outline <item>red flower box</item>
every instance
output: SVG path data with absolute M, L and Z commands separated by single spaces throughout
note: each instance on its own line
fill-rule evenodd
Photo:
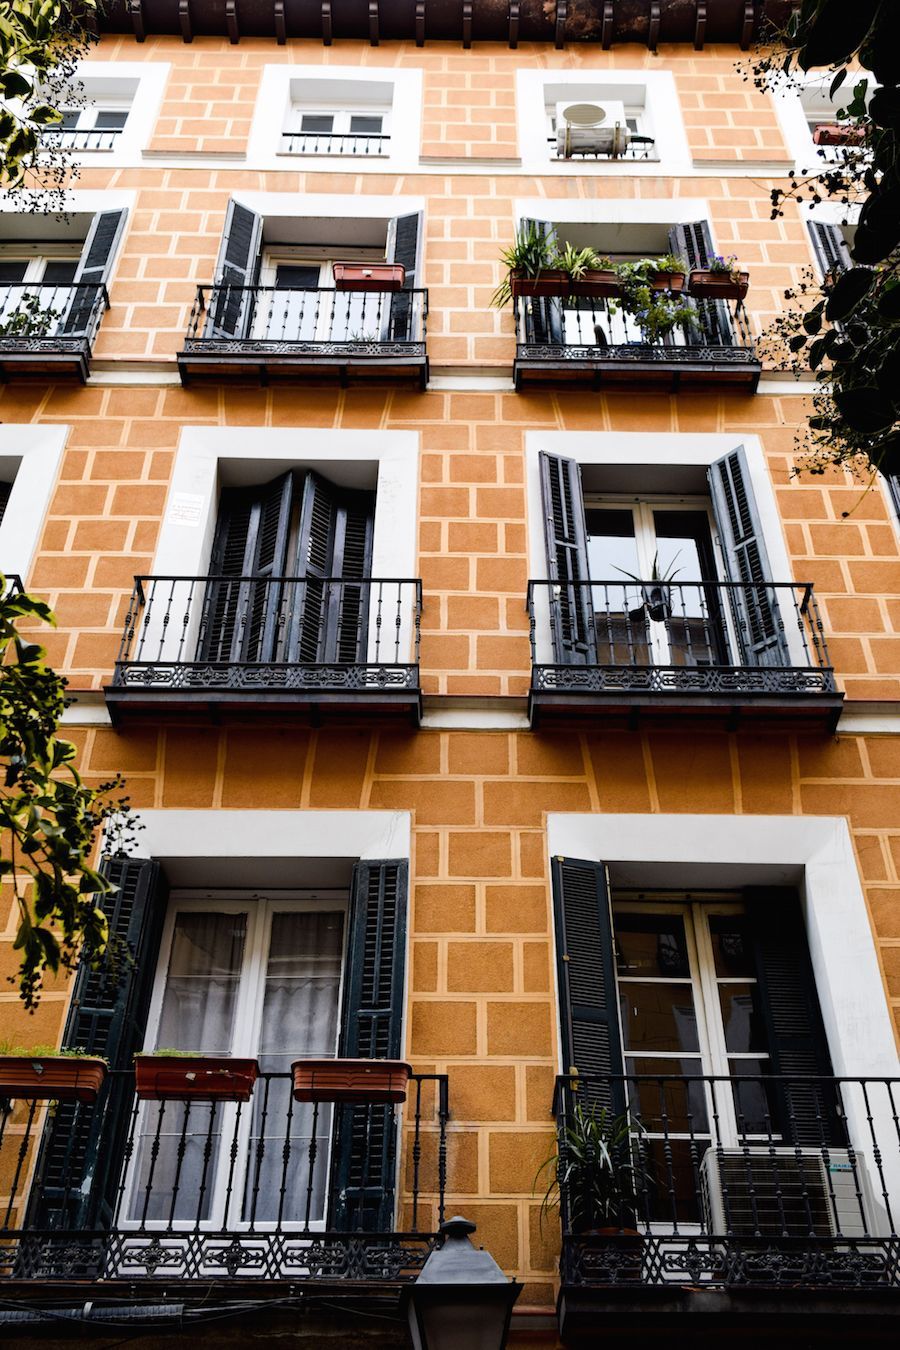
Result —
M 560 269 L 544 269 L 536 276 L 527 276 L 521 273 L 513 272 L 510 276 L 510 287 L 513 297 L 551 297 L 564 296 L 570 294 L 570 279 L 568 273 Z
M 405 1101 L 411 1066 L 405 1062 L 389 1060 L 311 1058 L 296 1061 L 291 1065 L 294 1083 L 293 1093 L 295 1100 L 303 1102 L 343 1102 L 364 1104 L 383 1103 L 397 1103 Z
M 718 272 L 706 270 L 695 270 L 690 273 L 689 291 L 693 295 L 709 298 L 743 300 L 748 292 L 749 272 Z
M 621 290 L 621 285 L 613 269 L 587 270 L 580 280 L 573 281 L 571 285 L 571 295 L 582 297 L 607 298 L 620 296 Z
M 0 1098 L 13 1099 L 95 1102 L 108 1069 L 104 1060 L 71 1056 L 1 1056 L 0 1061 Z
M 369 292 L 386 292 L 397 291 L 403 288 L 405 281 L 405 268 L 402 264 L 388 263 L 370 263 L 334 262 L 332 270 L 336 289 L 344 291 Z
M 135 1079 L 137 1095 L 141 1100 L 215 1100 L 245 1102 L 250 1099 L 259 1071 L 256 1059 L 199 1056 L 195 1057 L 138 1055 L 135 1058 Z
M 665 290 L 676 293 L 682 292 L 685 288 L 687 281 L 687 274 L 680 272 L 658 271 L 652 274 L 650 285 L 656 290 Z
M 857 146 L 863 144 L 865 139 L 865 128 L 839 123 L 833 124 L 820 124 L 815 127 L 813 133 L 813 140 L 816 145 L 830 146 L 851 145 Z

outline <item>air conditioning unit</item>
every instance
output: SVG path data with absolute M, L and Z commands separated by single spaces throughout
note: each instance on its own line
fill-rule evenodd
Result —
M 741 1237 L 784 1235 L 857 1238 L 876 1235 L 874 1204 L 864 1158 L 845 1149 L 776 1148 L 758 1147 L 707 1149 L 701 1164 L 701 1204 L 708 1233 Z
M 604 154 L 614 158 L 621 156 L 632 143 L 653 144 L 652 138 L 636 135 L 627 127 L 624 103 L 605 100 L 603 105 L 588 103 L 560 103 L 555 106 L 557 150 L 559 157 L 568 158 L 578 154 Z

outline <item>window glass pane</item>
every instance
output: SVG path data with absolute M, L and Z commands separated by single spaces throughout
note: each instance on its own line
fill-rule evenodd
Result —
M 381 134 L 383 120 L 381 116 L 365 115 L 350 115 L 350 134 L 365 135 L 377 135 Z
M 624 1044 L 626 1050 L 661 1051 L 699 1051 L 697 1020 L 691 984 L 665 983 L 646 983 L 630 980 L 620 984 L 619 993 Z
M 182 913 L 177 916 L 159 1026 L 155 1047 L 224 1055 L 231 1050 L 239 981 L 246 935 L 247 914 L 202 913 Z
M 97 111 L 95 122 L 95 129 L 120 129 L 125 126 L 128 116 L 128 110 L 116 110 L 109 109 Z
M 301 131 L 308 133 L 328 134 L 332 132 L 334 119 L 332 114 L 315 114 L 303 113 L 301 119 Z
M 709 1133 L 705 1086 L 696 1080 L 703 1072 L 700 1058 L 656 1058 L 642 1055 L 627 1057 L 626 1062 L 627 1073 L 641 1076 L 641 1082 L 631 1082 L 627 1085 L 628 1099 L 645 1129 L 654 1132 L 695 1135 Z
M 686 978 L 690 975 L 683 919 L 680 915 L 644 915 L 617 912 L 615 919 L 615 937 L 619 975 L 667 978 Z
M 21 283 L 24 279 L 28 264 L 26 260 L 11 260 L 7 261 L 0 261 L 0 284 L 10 284 Z
M 48 127 L 48 131 L 59 130 L 73 130 L 77 128 L 79 120 L 81 116 L 82 110 L 76 109 L 72 110 L 63 111 L 61 122 L 54 123 Z
M 780 1139 L 775 1123 L 774 1085 L 770 1082 L 757 1081 L 772 1073 L 772 1065 L 768 1059 L 737 1059 L 729 1061 L 729 1073 L 734 1081 L 733 1091 L 737 1129 L 740 1137 L 757 1136 Z
M 60 285 L 70 285 L 74 280 L 78 264 L 76 259 L 69 260 L 52 260 L 47 262 L 44 269 L 42 280 L 45 284 Z
M 756 977 L 755 967 L 745 919 L 739 916 L 710 915 L 708 922 L 713 949 L 716 975 L 720 978 Z
M 755 1051 L 766 1052 L 767 1047 L 764 1030 L 757 1006 L 757 989 L 755 984 L 719 983 L 718 990 L 727 1051 L 734 1053 L 745 1053 Z
M 590 508 L 586 512 L 586 522 L 588 538 L 589 571 L 591 578 L 600 581 L 620 581 L 625 585 L 629 579 L 626 574 L 640 575 L 635 534 L 634 514 L 631 508 L 618 509 Z
M 654 520 L 659 573 L 679 583 L 715 578 L 712 547 L 708 516 L 704 511 L 654 511 Z
M 275 287 L 281 289 L 297 288 L 302 289 L 315 289 L 319 286 L 320 269 L 319 265 L 287 264 L 278 264 L 276 270 Z

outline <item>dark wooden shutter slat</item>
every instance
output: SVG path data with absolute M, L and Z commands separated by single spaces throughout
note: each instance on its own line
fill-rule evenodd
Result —
M 752 489 L 749 468 L 744 447 L 739 446 L 709 467 L 708 474 L 716 523 L 729 581 L 746 584 L 729 590 L 732 614 L 743 661 L 748 665 L 790 666 L 791 660 L 775 591 L 769 584 L 772 578 L 759 515 Z
M 91 287 L 105 285 L 109 278 L 116 249 L 124 229 L 127 213 L 126 209 L 98 212 L 93 218 L 75 273 L 73 285 Z M 68 334 L 87 333 L 96 305 L 96 293 L 91 289 L 76 292 L 68 313 L 62 324 L 62 331 Z
M 8 504 L 13 484 L 9 482 L 0 481 L 0 525 L 2 523 Z
M 700 221 L 672 226 L 668 232 L 670 252 L 686 261 L 690 270 L 706 270 L 715 254 L 715 250 L 709 225 L 705 219 Z M 727 304 L 720 300 L 705 300 L 699 305 L 691 305 L 697 329 L 695 340 L 716 345 L 730 345 L 732 338 L 732 326 Z
M 102 869 L 116 887 L 101 902 L 112 936 L 126 945 L 130 960 L 114 953 L 95 970 L 83 959 L 76 973 L 62 1045 L 106 1058 L 111 1070 L 131 1070 L 133 1053 L 141 1048 L 158 954 L 165 909 L 166 893 L 159 865 L 151 860 L 107 859 Z M 118 1074 L 110 1079 L 94 1107 L 60 1104 L 45 1133 L 38 1169 L 40 1180 L 32 1206 L 34 1227 L 104 1226 L 112 1216 L 133 1097 L 132 1081 Z
M 807 224 L 817 264 L 823 277 L 839 273 L 853 266 L 850 253 L 840 228 L 833 224 L 808 220 Z
M 401 1054 L 407 923 L 408 864 L 405 860 L 361 861 L 354 866 L 340 1046 L 341 1057 L 396 1060 Z M 340 1230 L 389 1231 L 393 1222 L 396 1152 L 395 1111 L 390 1107 L 349 1106 L 337 1109 L 332 1169 L 331 1224 Z
M 555 660 L 561 664 L 597 664 L 597 648 L 591 587 L 580 583 L 589 581 L 587 538 L 580 471 L 577 462 L 541 452 L 539 460 L 549 580 L 558 583 L 558 588 L 550 587 L 550 604 Z
M 830 1083 L 805 1083 L 798 1080 L 811 1076 L 829 1077 L 833 1073 L 814 977 L 800 902 L 795 892 L 785 887 L 747 888 L 744 893 L 772 1071 L 782 1080 L 774 1093 L 775 1125 L 788 1144 L 813 1147 L 840 1146 L 847 1140 L 839 1112 L 836 1089 Z
M 251 328 L 255 306 L 253 295 L 245 289 L 256 285 L 259 269 L 263 227 L 263 218 L 237 202 L 230 200 L 216 270 L 215 282 L 217 289 L 211 321 L 212 337 L 247 337 Z
M 562 297 L 535 297 L 525 301 L 525 340 L 531 344 L 564 344 L 564 322 L 563 311 L 564 301 Z M 556 245 L 556 229 L 552 222 L 525 217 L 520 223 L 520 232 L 524 233 L 533 227 L 540 234 L 551 249 Z
M 300 510 L 300 522 L 296 574 L 305 581 L 292 606 L 289 645 L 292 660 L 308 663 L 336 661 L 351 662 L 364 659 L 367 635 L 369 586 L 351 584 L 370 577 L 374 520 L 374 493 L 341 489 L 311 471 L 306 476 Z M 342 578 L 347 584 L 327 587 L 319 582 L 326 577 Z
M 555 923 L 563 1066 L 563 1072 L 594 1076 L 599 1080 L 585 1089 L 586 1100 L 610 1107 L 618 1115 L 625 1109 L 624 1084 L 609 1082 L 610 1075 L 622 1075 L 624 1070 L 615 967 L 613 928 L 609 894 L 603 864 L 567 858 L 555 858 L 552 863 L 552 883 Z
M 423 236 L 423 217 L 420 211 L 395 218 L 391 223 L 388 240 L 388 261 L 402 264 L 405 269 L 404 289 L 390 296 L 390 340 L 400 342 L 415 340 L 417 336 L 413 326 L 414 298 L 405 293 L 421 286 L 421 244 Z

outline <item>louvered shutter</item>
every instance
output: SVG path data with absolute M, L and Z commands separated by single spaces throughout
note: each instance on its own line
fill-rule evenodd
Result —
M 598 659 L 591 586 L 584 584 L 589 581 L 587 538 L 580 470 L 577 462 L 541 452 L 539 460 L 549 579 L 557 585 L 550 587 L 550 609 L 555 661 L 560 664 L 596 664 Z
M 7 507 L 12 489 L 12 483 L 0 481 L 0 525 L 2 523 Z
M 116 249 L 124 229 L 127 211 L 123 209 L 97 213 L 93 218 L 72 284 L 88 288 L 76 293 L 68 313 L 62 323 L 60 330 L 68 334 L 88 334 L 93 314 L 97 311 L 98 293 L 92 288 L 106 284 L 109 278 Z
M 254 309 L 254 293 L 247 289 L 256 286 L 259 270 L 263 228 L 263 218 L 235 201 L 230 200 L 215 273 L 215 296 L 209 320 L 211 331 L 207 336 L 223 338 L 239 338 L 248 336 L 252 324 Z
M 293 490 L 292 474 L 287 473 L 258 489 L 223 489 L 205 598 L 198 659 L 216 662 L 264 662 L 276 659 L 282 610 L 283 587 L 266 580 L 255 582 L 249 579 L 280 577 L 285 575 Z
M 112 1071 L 130 1071 L 134 1052 L 141 1049 L 164 917 L 166 892 L 158 863 L 140 859 L 109 859 L 102 868 L 116 888 L 101 900 L 112 936 L 126 945 L 128 955 L 114 951 L 96 970 L 83 960 L 77 970 L 62 1045 L 106 1058 Z M 95 1106 L 61 1103 L 45 1132 L 38 1168 L 40 1183 L 33 1196 L 29 1224 L 41 1228 L 105 1227 L 112 1217 L 133 1099 L 132 1081 L 125 1073 L 111 1075 Z
M 724 555 L 729 582 L 743 583 L 729 589 L 732 617 L 743 663 L 749 666 L 790 667 L 791 659 L 774 588 L 769 584 L 772 580 L 761 524 L 753 493 L 746 453 L 741 445 L 709 467 L 708 475 L 720 544 Z
M 610 1107 L 617 1116 L 626 1108 L 623 1082 L 610 1082 L 610 1076 L 624 1073 L 615 967 L 613 929 L 609 894 L 603 864 L 566 858 L 554 858 L 551 870 L 555 921 L 563 1072 L 594 1077 L 595 1081 L 584 1085 L 583 1096 L 589 1102 Z
M 341 489 L 311 471 L 306 476 L 301 503 L 296 575 L 304 580 L 291 604 L 289 649 L 291 660 L 307 663 L 335 662 L 350 663 L 366 659 L 369 589 L 366 583 L 370 576 L 374 517 L 374 493 Z
M 706 220 L 673 226 L 669 231 L 669 251 L 686 261 L 690 269 L 702 270 L 707 269 L 715 251 L 708 222 Z M 732 325 L 727 305 L 724 301 L 705 299 L 701 302 L 692 301 L 691 306 L 696 317 L 698 340 L 716 345 L 732 345 Z
M 417 298 L 405 293 L 421 287 L 421 251 L 423 236 L 423 215 L 419 212 L 395 218 L 389 223 L 386 255 L 388 261 L 402 264 L 406 270 L 403 290 L 390 296 L 390 340 L 401 342 L 420 340 L 420 329 L 421 317 L 415 314 Z
M 398 1059 L 402 1051 L 402 1021 L 406 955 L 408 868 L 407 861 L 361 861 L 354 866 L 340 1048 L 342 1057 L 368 1059 Z M 336 1108 L 332 1169 L 331 1226 L 340 1230 L 389 1231 L 393 1222 L 397 1137 L 394 1108 L 362 1105 Z
M 781 1081 L 773 1095 L 774 1125 L 788 1144 L 813 1147 L 840 1146 L 846 1143 L 835 1086 L 828 1082 L 802 1082 L 803 1077 L 831 1077 L 832 1069 L 799 900 L 795 892 L 786 888 L 749 888 L 744 892 L 772 1070 Z
M 522 300 L 524 316 L 524 338 L 526 342 L 537 344 L 564 344 L 564 299 L 560 297 L 533 297 Z M 532 228 L 536 229 L 552 250 L 556 243 L 556 230 L 552 222 L 524 217 L 520 223 L 520 232 L 526 232 Z
M 808 221 L 808 228 L 814 253 L 819 270 L 823 277 L 841 272 L 853 266 L 848 247 L 844 239 L 843 233 L 837 225 L 815 221 Z

